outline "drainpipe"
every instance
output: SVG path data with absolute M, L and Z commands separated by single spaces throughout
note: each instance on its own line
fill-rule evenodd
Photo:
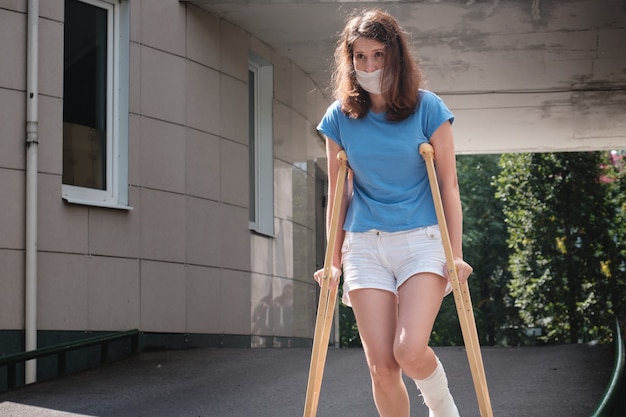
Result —
M 38 38 L 39 0 L 28 0 L 27 37 L 27 68 L 26 105 L 26 201 L 25 254 L 25 350 L 28 351 L 37 349 L 37 217 L 38 133 L 38 65 L 39 45 Z M 25 384 L 36 382 L 36 360 L 26 361 L 25 370 Z

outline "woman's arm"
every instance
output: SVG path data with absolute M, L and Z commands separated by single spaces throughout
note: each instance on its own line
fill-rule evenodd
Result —
M 436 170 L 439 185 L 443 204 L 446 221 L 459 278 L 461 281 L 465 281 L 472 271 L 472 267 L 463 261 L 462 237 L 463 231 L 463 218 L 457 174 L 453 134 L 450 122 L 444 122 L 434 133 L 430 138 L 430 142 L 434 149 Z
M 339 212 L 338 226 L 333 254 L 332 265 L 336 269 L 333 273 L 333 279 L 331 282 L 331 287 L 338 284 L 340 273 L 342 266 L 342 257 L 341 250 L 345 234 L 343 227 L 349 203 L 349 196 L 351 193 L 351 177 L 349 174 L 347 183 L 344 188 L 341 208 Z M 339 163 L 337 159 L 337 154 L 343 149 L 335 142 L 326 136 L 326 151 L 328 163 L 328 196 L 326 224 L 327 237 L 330 226 L 330 218 L 333 211 L 334 200 L 339 168 Z M 321 283 L 321 270 L 315 273 L 316 280 Z

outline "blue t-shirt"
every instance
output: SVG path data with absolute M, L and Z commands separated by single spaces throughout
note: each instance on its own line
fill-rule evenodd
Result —
M 418 109 L 408 118 L 400 122 L 387 121 L 385 113 L 379 114 L 369 111 L 365 117 L 353 120 L 342 112 L 340 103 L 336 101 L 330 106 L 317 128 L 322 133 L 342 147 L 346 152 L 349 164 L 353 172 L 353 194 L 344 225 L 344 231 L 361 232 L 374 229 L 389 232 L 408 230 L 436 224 L 437 220 L 427 175 L 425 163 L 419 152 L 420 144 L 427 142 L 436 129 L 446 121 L 453 122 L 454 116 L 440 98 L 433 93 L 425 90 L 420 90 Z

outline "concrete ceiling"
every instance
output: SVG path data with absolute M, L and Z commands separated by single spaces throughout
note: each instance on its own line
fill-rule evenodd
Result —
M 388 10 L 410 34 L 413 47 L 426 73 L 428 88 L 441 95 L 456 115 L 455 128 L 457 150 L 462 153 L 493 153 L 497 152 L 626 149 L 626 0 L 381 0 L 377 1 L 313 0 L 191 0 L 190 2 L 240 26 L 290 59 L 310 76 L 329 99 L 333 96 L 329 89 L 330 71 L 335 43 L 347 17 L 355 8 L 378 7 Z

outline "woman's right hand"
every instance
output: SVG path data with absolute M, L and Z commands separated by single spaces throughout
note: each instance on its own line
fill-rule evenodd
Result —
M 330 271 L 331 275 L 330 277 L 329 288 L 332 289 L 338 286 L 342 273 L 341 269 L 332 266 Z M 320 269 L 314 273 L 314 278 L 321 287 L 324 276 L 324 269 Z

